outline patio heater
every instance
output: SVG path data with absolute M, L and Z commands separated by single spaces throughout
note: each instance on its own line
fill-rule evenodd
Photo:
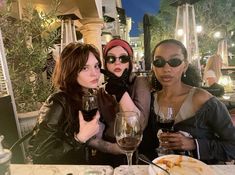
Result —
M 76 32 L 75 23 L 74 25 L 74 20 L 80 19 L 74 14 L 67 14 L 65 15 L 61 15 L 57 17 L 60 19 L 61 19 L 61 40 L 60 49 L 59 53 L 62 53 L 61 52 L 65 46 L 72 42 L 77 42 Z
M 221 39 L 218 44 L 217 53 L 217 54 L 221 55 L 221 56 L 223 60 L 223 66 L 227 67 L 228 65 L 228 46 L 227 41 L 228 43 L 227 39 L 228 40 L 226 36 L 224 37 L 226 38 Z
M 194 5 L 192 5 L 200 0 L 176 0 L 169 5 L 176 7 L 177 7 L 176 27 L 175 28 L 175 39 L 176 39 L 182 42 L 185 46 L 187 50 L 189 63 L 190 63 L 196 66 L 199 70 L 200 72 L 200 60 L 199 56 L 198 43 L 196 27 Z

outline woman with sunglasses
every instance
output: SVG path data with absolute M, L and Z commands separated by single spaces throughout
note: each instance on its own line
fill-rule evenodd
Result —
M 148 120 L 150 105 L 150 88 L 149 83 L 146 77 L 138 77 L 132 72 L 133 64 L 133 51 L 130 45 L 125 41 L 121 39 L 113 39 L 104 46 L 103 52 L 104 62 L 104 68 L 106 69 L 101 71 L 106 75 L 106 79 L 105 90 L 98 92 L 101 93 L 100 103 L 105 104 L 100 108 L 102 117 L 106 125 L 105 130 L 103 136 L 104 139 L 111 142 L 116 143 L 116 140 L 114 134 L 114 126 L 115 116 L 117 112 L 122 111 L 135 111 L 139 114 L 141 125 L 143 129 L 146 127 Z M 104 160 L 105 164 L 109 163 L 111 165 L 115 167 L 122 164 L 126 164 L 126 159 L 125 155 L 119 156 L 115 156 L 112 154 L 108 154 L 100 156 L 100 160 Z
M 53 82 L 58 91 L 49 96 L 49 97 L 41 108 L 37 124 L 34 129 L 33 135 L 29 141 L 29 151 L 34 163 L 39 164 L 99 164 L 93 154 L 91 147 L 106 152 L 112 151 L 114 154 L 115 145 L 109 142 L 104 141 L 100 138 L 103 131 L 103 124 L 99 121 L 100 115 L 99 110 L 95 115 L 91 121 L 85 121 L 81 112 L 81 101 L 83 95 L 88 93 L 93 89 L 97 89 L 100 76 L 100 72 L 101 62 L 99 53 L 97 49 L 91 45 L 80 43 L 71 43 L 66 46 L 57 60 L 55 69 L 53 75 Z
M 153 70 L 156 77 L 162 87 L 159 91 L 155 92 L 153 96 L 153 113 L 158 114 L 161 110 L 161 106 L 169 106 L 173 107 L 175 115 L 174 124 L 173 128 L 175 132 L 164 132 L 160 134 L 161 146 L 167 149 L 172 150 L 176 153 L 185 153 L 210 164 L 218 163 L 220 161 L 227 161 L 235 159 L 235 128 L 232 123 L 231 118 L 224 104 L 223 104 L 215 97 L 210 94 L 206 91 L 200 88 L 191 86 L 185 83 L 184 83 L 188 76 L 187 71 L 189 64 L 187 58 L 187 51 L 184 45 L 179 41 L 172 39 L 162 41 L 156 45 L 153 51 Z

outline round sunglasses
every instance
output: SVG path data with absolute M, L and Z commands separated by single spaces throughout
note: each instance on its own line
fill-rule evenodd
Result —
M 106 62 L 111 64 L 115 63 L 116 59 L 120 59 L 118 60 L 122 63 L 126 63 L 130 61 L 131 59 L 131 57 L 127 55 L 123 55 L 119 57 L 111 56 L 106 56 L 105 58 Z
M 182 64 L 183 60 L 182 60 L 178 58 L 173 58 L 167 61 L 161 58 L 158 58 L 153 61 L 153 65 L 156 67 L 164 67 L 167 62 L 171 67 L 177 67 Z

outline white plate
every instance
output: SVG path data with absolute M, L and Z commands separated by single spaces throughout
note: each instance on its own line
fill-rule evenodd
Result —
M 167 155 L 156 158 L 152 162 L 156 164 L 166 169 L 170 172 L 171 175 L 215 175 L 215 172 L 206 164 L 198 160 L 187 156 L 179 155 Z M 148 169 L 149 175 L 166 175 L 166 173 L 160 169 L 152 165 L 150 165 Z

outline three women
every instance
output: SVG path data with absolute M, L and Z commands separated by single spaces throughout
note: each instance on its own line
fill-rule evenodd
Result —
M 99 55 L 95 48 L 89 45 L 83 44 L 70 44 L 64 49 L 56 66 L 54 77 L 54 84 L 61 90 L 50 96 L 42 108 L 37 125 L 34 130 L 34 136 L 30 139 L 31 153 L 35 163 L 51 163 L 82 164 L 108 164 L 114 167 L 124 163 L 125 157 L 122 152 L 117 146 L 114 135 L 113 130 L 115 115 L 118 111 L 137 111 L 140 115 L 140 121 L 143 128 L 146 128 L 147 123 L 152 124 L 148 120 L 150 105 L 150 89 L 146 78 L 142 77 L 136 77 L 132 72 L 132 63 L 133 51 L 128 43 L 120 39 L 113 39 L 104 47 L 104 68 L 103 72 L 107 77 L 106 88 L 98 90 L 99 110 L 92 121 L 88 122 L 84 121 L 81 113 L 77 111 L 81 110 L 81 98 L 83 94 L 88 92 L 89 89 L 97 87 L 100 74 L 100 64 Z M 171 39 L 163 41 L 156 45 L 153 52 L 153 70 L 157 79 L 161 86 L 160 90 L 153 94 L 152 113 L 158 114 L 161 110 L 161 106 L 173 106 L 175 114 L 174 133 L 162 133 L 160 137 L 162 146 L 175 151 L 186 151 L 191 153 L 195 157 L 208 163 L 215 163 L 235 158 L 235 130 L 225 106 L 209 93 L 201 89 L 188 85 L 187 81 L 182 81 L 187 79 L 188 65 L 186 49 L 182 43 L 176 40 Z M 90 147 L 95 148 L 99 151 L 89 158 Z M 152 131 L 156 137 L 157 130 Z M 101 123 L 99 120 L 101 114 Z M 153 122 L 157 119 L 150 120 Z

